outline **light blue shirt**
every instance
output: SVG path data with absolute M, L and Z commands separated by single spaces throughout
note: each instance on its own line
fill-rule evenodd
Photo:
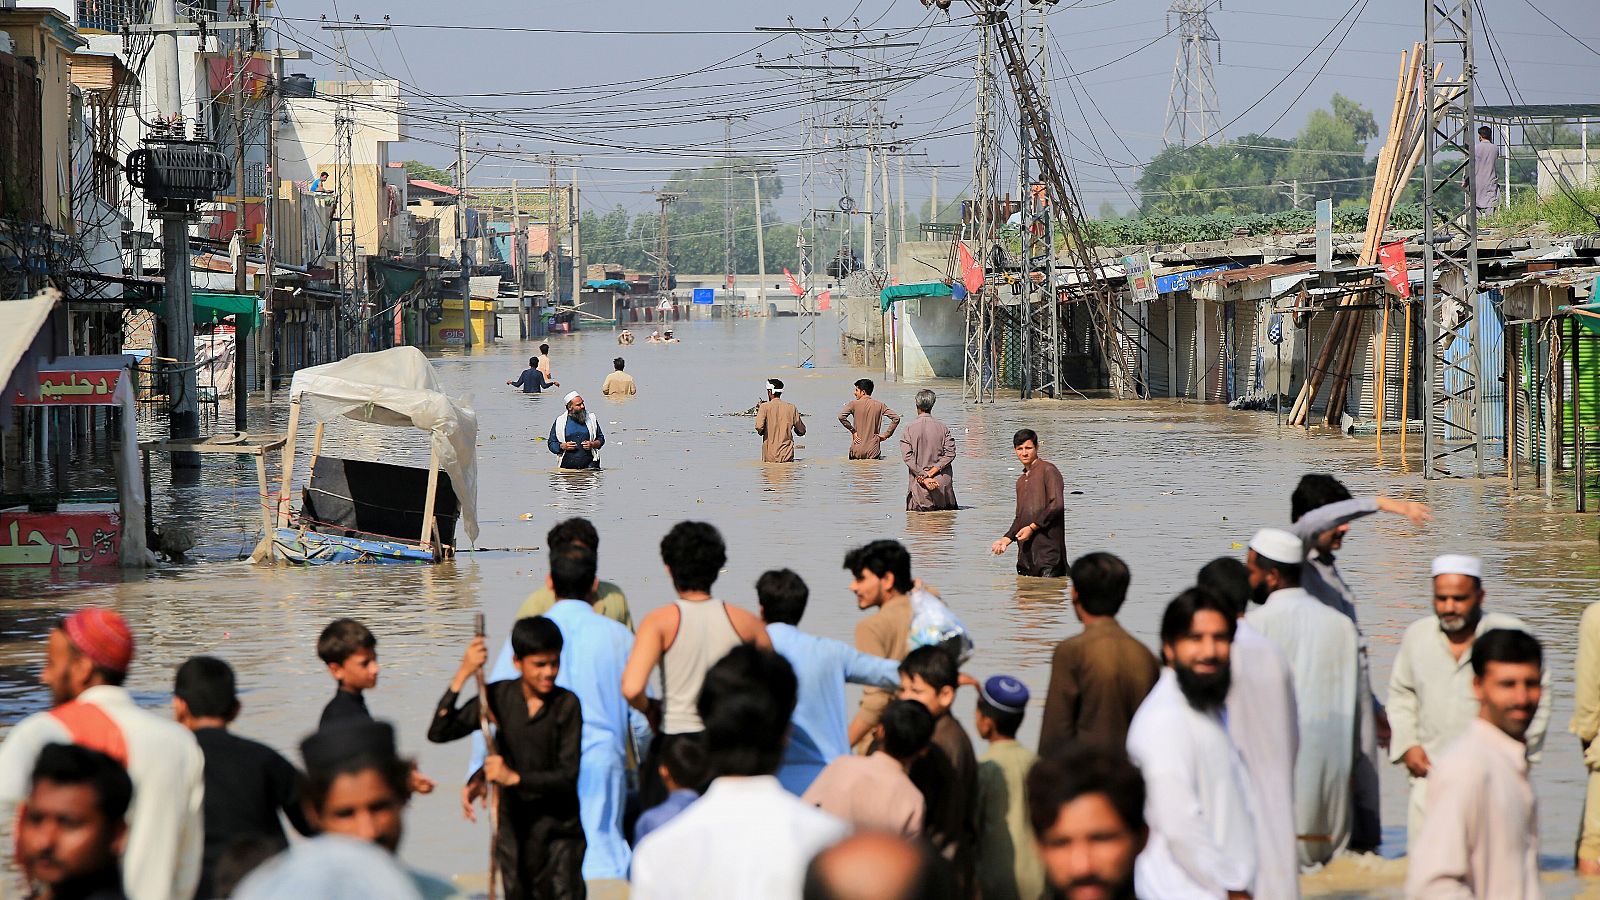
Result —
M 892 689 L 899 686 L 898 662 L 866 654 L 843 642 L 807 634 L 788 624 L 768 624 L 766 628 L 775 650 L 794 667 L 798 683 L 797 705 L 791 720 L 791 733 L 777 778 L 786 790 L 797 796 L 801 796 L 826 765 L 834 759 L 850 753 L 844 683 Z

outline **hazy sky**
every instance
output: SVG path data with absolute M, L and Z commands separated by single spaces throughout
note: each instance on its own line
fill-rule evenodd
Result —
M 759 26 L 822 27 L 861 29 L 834 39 L 916 44 L 880 50 L 895 81 L 875 88 L 858 85 L 832 88 L 886 94 L 886 115 L 903 123 L 892 134 L 940 164 L 940 201 L 954 197 L 971 180 L 972 59 L 978 45 L 968 9 L 958 1 L 947 14 L 910 0 L 817 0 L 787 5 L 768 0 L 695 0 L 655 3 L 368 0 L 278 0 L 285 46 L 298 42 L 315 51 L 317 61 L 288 68 L 331 78 L 332 36 L 319 28 L 319 17 L 380 21 L 388 14 L 393 31 L 348 35 L 355 66 L 406 81 L 412 140 L 393 149 L 395 158 L 416 158 L 442 165 L 452 160 L 456 120 L 472 126 L 471 145 L 493 151 L 472 169 L 473 180 L 498 184 L 511 177 L 543 182 L 546 169 L 531 161 L 518 168 L 513 152 L 581 154 L 584 207 L 649 209 L 649 192 L 675 167 L 714 164 L 722 151 L 724 124 L 716 116 L 749 115 L 733 124 L 735 152 L 770 153 L 786 183 L 785 216 L 799 195 L 806 101 L 821 73 L 757 68 L 758 63 L 818 65 L 819 38 L 754 30 Z M 1386 127 L 1400 51 L 1421 37 L 1422 0 L 1227 0 L 1210 17 L 1222 43 L 1216 74 L 1226 136 L 1262 132 L 1289 138 L 1336 91 L 1360 101 Z M 1167 32 L 1166 0 L 1065 0 L 1049 14 L 1053 97 L 1058 126 L 1091 213 L 1105 199 L 1127 208 L 1140 163 L 1158 151 L 1178 37 Z M 1599 100 L 1600 42 L 1593 0 L 1481 0 L 1516 99 L 1530 103 Z M 1507 90 L 1491 59 L 1480 21 L 1478 102 L 1507 102 Z M 929 192 L 927 171 L 912 169 L 906 177 L 909 201 L 919 207 Z M 842 50 L 828 56 L 834 67 L 859 65 L 871 52 Z M 817 180 L 817 193 L 832 198 L 841 191 L 838 172 Z M 1535 12 L 1540 10 L 1595 50 L 1585 48 Z M 1007 155 L 1015 154 L 1015 132 L 1001 138 Z

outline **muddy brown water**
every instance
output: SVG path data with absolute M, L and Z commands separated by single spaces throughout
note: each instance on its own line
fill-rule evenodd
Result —
M 88 604 L 115 605 L 133 622 L 139 644 L 130 686 L 149 706 L 165 705 L 174 668 L 191 654 L 216 654 L 235 665 L 243 692 L 239 732 L 268 742 L 293 758 L 334 688 L 314 652 L 315 635 L 332 617 L 356 615 L 376 631 L 383 673 L 368 705 L 400 727 L 403 747 L 442 788 L 411 803 L 403 854 L 411 865 L 445 874 L 483 871 L 486 826 L 464 823 L 455 798 L 467 745 L 430 745 L 423 740 L 431 710 L 459 660 L 477 609 L 487 613 L 493 642 L 504 638 L 517 604 L 544 578 L 543 535 L 553 520 L 589 516 L 602 533 L 601 575 L 625 587 L 637 618 L 673 596 L 656 550 L 660 537 L 678 519 L 706 519 L 721 528 L 730 551 L 717 596 L 754 608 L 753 582 L 766 568 L 793 567 L 813 590 L 805 629 L 848 641 L 858 617 L 841 562 L 846 549 L 880 536 L 902 539 L 912 551 L 916 575 L 937 586 L 974 632 L 979 647 L 970 672 L 1016 674 L 1035 692 L 1021 739 L 1033 745 L 1052 644 L 1079 629 L 1059 581 L 1018 577 L 1012 556 L 993 558 L 988 546 L 1009 525 L 1017 466 L 1008 438 L 1017 427 L 1034 427 L 1067 481 L 1069 554 L 1108 549 L 1130 561 L 1134 586 L 1121 618 L 1132 632 L 1153 644 L 1160 610 L 1214 556 L 1239 553 L 1255 527 L 1287 522 L 1289 491 L 1304 471 L 1332 471 L 1355 491 L 1424 500 L 1434 506 L 1435 522 L 1422 532 L 1397 517 L 1370 518 L 1355 525 L 1339 563 L 1358 593 L 1381 692 L 1405 626 L 1428 611 L 1427 563 L 1439 551 L 1475 552 L 1487 559 L 1489 607 L 1525 618 L 1545 642 L 1556 680 L 1551 735 L 1534 775 L 1539 795 L 1542 849 L 1548 868 L 1568 868 L 1585 789 L 1578 741 L 1567 734 L 1577 622 L 1585 604 L 1597 599 L 1596 523 L 1532 494 L 1512 495 L 1504 480 L 1425 482 L 1392 454 L 1378 465 L 1369 440 L 1280 429 L 1273 415 L 1174 402 L 1021 401 L 1008 397 L 980 408 L 963 405 L 958 381 L 906 386 L 840 362 L 832 321 L 818 325 L 819 368 L 797 369 L 796 319 L 683 323 L 683 344 L 618 346 L 610 332 L 551 337 L 556 394 L 529 397 L 503 385 L 521 370 L 534 345 L 512 341 L 435 360 L 448 391 L 469 396 L 479 415 L 480 546 L 491 548 L 436 567 L 258 568 L 239 558 L 256 540 L 254 465 L 211 459 L 200 485 L 173 488 L 155 463 L 155 520 L 187 522 L 201 542 L 187 563 L 124 579 L 114 574 L 0 574 L 0 728 L 48 703 L 37 681 L 45 634 L 60 612 Z M 958 444 L 958 512 L 908 515 L 903 508 L 907 472 L 898 460 L 849 461 L 847 433 L 834 421 L 856 377 L 877 378 L 879 399 L 910 416 L 914 391 L 927 385 L 941 394 L 934 413 L 951 425 Z M 558 474 L 543 441 L 567 388 L 580 390 L 600 417 L 608 439 L 600 474 Z M 751 408 L 768 376 L 781 377 L 809 423 L 794 465 L 762 465 L 752 419 L 731 414 Z M 330 428 L 324 453 L 426 462 L 420 434 Z M 1399 769 L 1384 770 L 1385 855 L 1403 853 L 1406 784 Z M 620 354 L 639 384 L 639 396 L 618 403 L 599 396 L 599 384 Z M 288 405 L 282 393 L 274 410 L 254 410 L 282 430 Z M 970 726 L 972 697 L 964 694 L 958 709 Z

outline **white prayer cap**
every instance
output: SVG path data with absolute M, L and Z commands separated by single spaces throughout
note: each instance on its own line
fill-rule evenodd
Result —
M 1432 576 L 1456 574 L 1468 576 L 1482 580 L 1482 560 L 1473 556 L 1460 554 L 1445 554 L 1435 558 L 1432 563 Z
M 781 385 L 769 380 L 766 384 L 766 389 L 774 394 L 781 394 L 784 389 Z
M 564 398 L 564 404 L 570 404 L 575 399 L 579 398 L 580 396 L 579 392 L 575 391 L 570 391 Z
M 1299 537 L 1287 531 L 1273 528 L 1265 528 L 1258 531 L 1249 543 L 1249 549 L 1255 551 L 1258 556 L 1283 564 L 1296 565 L 1304 564 L 1305 558 L 1305 551 L 1303 542 Z

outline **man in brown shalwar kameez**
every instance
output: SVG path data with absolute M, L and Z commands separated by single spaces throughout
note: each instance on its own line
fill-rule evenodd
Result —
M 1017 572 L 1022 575 L 1042 577 L 1062 577 L 1066 575 L 1068 563 L 1064 542 L 1064 489 L 1062 476 L 1055 465 L 1038 457 L 1038 436 L 1032 429 L 1021 429 L 1014 436 L 1014 450 L 1024 469 L 1016 484 L 1016 514 L 1013 522 L 1004 536 L 993 543 L 991 552 L 1000 556 L 1012 542 L 1018 545 Z
M 949 510 L 958 508 L 953 488 L 953 464 L 955 457 L 955 442 L 948 427 L 930 415 L 936 399 L 934 391 L 923 389 L 916 396 L 917 418 L 906 428 L 901 441 L 903 457 L 909 471 L 907 511 Z
M 901 417 L 886 405 L 873 397 L 874 383 L 869 379 L 862 378 L 854 383 L 855 399 L 845 405 L 838 418 L 840 423 L 853 435 L 849 451 L 849 459 L 882 459 L 881 444 L 889 439 L 900 424 Z M 890 421 L 888 431 L 879 434 L 884 417 Z
M 792 462 L 794 458 L 794 436 L 805 436 L 806 428 L 796 407 L 780 398 L 784 388 L 782 380 L 770 379 L 767 383 L 767 400 L 759 404 L 755 426 L 756 433 L 764 438 L 762 457 L 763 462 Z

